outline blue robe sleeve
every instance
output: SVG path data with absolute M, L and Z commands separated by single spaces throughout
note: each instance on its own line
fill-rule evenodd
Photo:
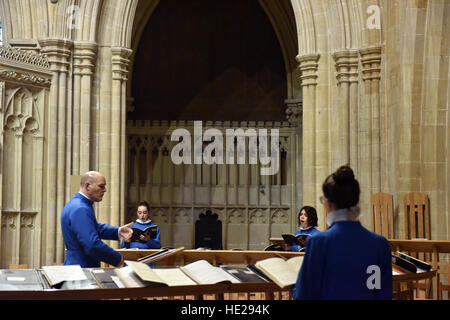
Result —
M 292 290 L 292 296 L 294 300 L 316 300 L 321 298 L 321 292 L 323 284 L 323 268 L 325 265 L 323 250 L 324 248 L 313 239 L 308 238 L 306 244 L 306 253 L 303 260 L 296 283 Z
M 113 249 L 101 241 L 99 235 L 114 240 L 118 240 L 118 227 L 114 227 L 102 224 L 98 224 L 93 213 L 89 210 L 85 208 L 80 208 L 77 212 L 77 218 L 72 220 L 71 223 L 73 229 L 79 242 L 82 246 L 84 252 L 94 260 L 99 260 L 115 266 L 119 264 L 123 256 L 117 251 Z M 113 237 L 114 232 L 117 234 Z
M 120 227 L 111 226 L 107 224 L 98 223 L 97 221 L 97 227 L 98 233 L 101 239 L 108 240 L 120 240 L 118 232 L 119 228 Z

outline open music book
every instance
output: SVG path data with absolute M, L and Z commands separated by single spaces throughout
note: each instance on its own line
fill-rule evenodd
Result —
M 162 286 L 178 286 L 202 284 L 214 284 L 222 282 L 239 283 L 240 281 L 224 270 L 211 264 L 205 260 L 199 260 L 182 267 L 176 268 L 152 268 L 143 262 L 125 260 L 126 267 L 114 269 L 123 284 L 127 287 Z
M 121 268 L 114 269 L 123 284 L 127 287 L 161 286 L 176 286 L 193 285 L 197 284 L 178 268 L 150 268 L 147 264 L 135 261 L 126 260 L 125 262 L 128 266 Z
M 211 265 L 208 261 L 204 260 L 199 260 L 181 267 L 180 269 L 199 284 L 214 284 L 222 282 L 240 283 L 240 281 L 227 272 L 222 268 Z
M 149 235 L 151 239 L 152 239 L 156 238 L 157 234 L 157 226 L 155 225 L 151 226 L 150 226 L 144 229 L 136 228 L 132 228 L 133 232 L 133 234 L 130 240 L 132 242 L 141 242 L 145 243 L 145 241 L 141 240 L 140 241 L 140 236 L 143 235 Z
M 303 261 L 304 256 L 297 256 L 287 260 L 283 258 L 279 257 L 268 258 L 255 263 L 254 266 L 261 271 L 281 288 L 285 288 L 292 285 L 296 283 L 297 277 Z
M 286 244 L 290 246 L 297 245 L 304 246 L 309 235 L 310 234 L 301 234 L 297 235 L 289 234 L 282 234 L 282 237 Z
M 88 280 L 87 276 L 83 270 L 80 265 L 64 265 L 62 266 L 42 266 L 43 274 L 46 278 L 48 282 L 51 287 L 60 287 L 63 282 L 72 281 Z

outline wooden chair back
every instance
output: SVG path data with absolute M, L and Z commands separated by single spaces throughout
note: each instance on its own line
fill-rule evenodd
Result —
M 375 232 L 382 235 L 388 239 L 395 239 L 394 226 L 394 218 L 393 195 L 386 193 L 376 193 L 371 196 L 371 207 L 372 229 Z
M 9 264 L 9 269 L 28 269 L 28 264 Z
M 431 239 L 430 215 L 429 206 L 429 198 L 427 194 L 419 192 L 411 192 L 413 193 L 406 194 L 404 198 L 405 231 L 405 235 L 407 239 L 422 238 L 429 240 Z
M 405 232 L 405 239 L 424 239 L 431 240 L 430 212 L 429 209 L 429 198 L 427 194 L 419 192 L 412 192 L 404 196 L 404 210 Z M 430 254 L 426 254 L 420 253 L 417 257 L 422 260 L 428 261 L 432 260 Z

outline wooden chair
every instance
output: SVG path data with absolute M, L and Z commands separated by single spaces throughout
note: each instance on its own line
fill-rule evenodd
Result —
M 429 198 L 427 194 L 419 192 L 412 192 L 404 196 L 404 212 L 405 234 L 405 239 L 424 239 L 431 240 L 430 210 L 429 209 Z M 415 295 L 417 299 L 421 294 L 421 291 L 425 290 L 425 298 L 427 298 L 431 288 L 431 282 L 425 280 L 425 283 L 421 282 L 417 283 Z M 431 253 L 412 253 L 410 254 L 423 261 L 431 262 Z
M 393 197 L 391 194 L 383 193 L 376 193 L 371 196 L 371 207 L 372 229 L 375 232 L 382 235 L 388 239 L 394 239 L 395 237 L 394 228 Z
M 28 264 L 9 264 L 9 269 L 28 269 Z
M 405 232 L 405 239 L 424 239 L 431 240 L 430 212 L 429 209 L 429 198 L 427 194 L 415 192 L 404 195 L 404 210 Z M 422 260 L 429 261 L 431 260 L 430 254 L 420 254 L 418 258 Z

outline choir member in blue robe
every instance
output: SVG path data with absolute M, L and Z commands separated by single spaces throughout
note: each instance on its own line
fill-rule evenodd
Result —
M 146 228 L 156 226 L 156 238 L 151 238 L 149 234 L 147 235 L 141 235 L 140 238 L 141 241 L 136 241 L 128 242 L 122 241 L 121 248 L 125 248 L 150 249 L 161 249 L 160 233 L 160 229 L 156 225 L 152 223 L 149 217 L 149 210 L 150 212 L 149 204 L 145 201 L 139 203 L 137 210 L 137 219 L 131 226 L 131 228 L 138 228 L 144 231 Z
M 314 207 L 308 206 L 303 206 L 299 212 L 298 217 L 298 223 L 301 228 L 294 233 L 295 236 L 303 234 L 310 236 L 320 232 L 316 227 L 318 226 L 318 222 L 317 213 Z M 304 245 L 293 245 L 288 248 L 290 251 L 297 252 L 304 248 Z
M 299 300 L 305 299 L 316 300 L 326 299 L 335 300 L 361 300 L 392 299 L 392 272 L 391 251 L 388 241 L 382 236 L 365 229 L 358 220 L 359 214 L 358 204 L 360 191 L 359 185 L 350 167 L 342 166 L 326 179 L 322 187 L 324 197 L 322 201 L 328 213 L 327 218 L 328 229 L 309 238 L 306 242 L 306 253 L 295 285 L 292 291 L 293 298 Z
M 78 264 L 82 267 L 100 267 L 100 262 L 102 261 L 115 266 L 119 266 L 123 265 L 123 258 L 121 254 L 101 241 L 101 239 L 110 240 L 120 240 L 120 236 L 128 240 L 132 235 L 132 231 L 129 224 L 121 227 L 111 226 L 107 224 L 102 224 L 97 221 L 93 207 L 94 202 L 100 202 L 106 190 L 106 181 L 103 175 L 99 172 L 91 171 L 83 175 L 81 182 L 80 191 L 73 196 L 63 209 L 61 216 L 61 225 L 64 243 L 66 248 L 64 265 L 71 265 Z

